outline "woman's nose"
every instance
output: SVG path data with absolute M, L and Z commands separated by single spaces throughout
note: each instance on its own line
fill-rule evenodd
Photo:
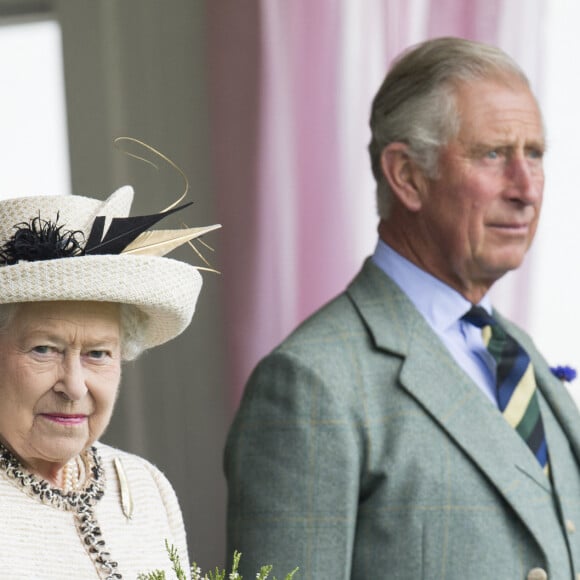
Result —
M 74 401 L 80 400 L 87 393 L 87 389 L 84 370 L 80 356 L 76 355 L 68 355 L 63 358 L 59 375 L 53 389 L 69 400 Z

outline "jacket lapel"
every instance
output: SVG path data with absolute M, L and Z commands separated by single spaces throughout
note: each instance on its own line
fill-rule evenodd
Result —
M 528 484 L 522 478 L 522 471 L 549 494 L 550 486 L 539 465 L 521 438 L 514 436 L 514 432 L 498 411 L 457 364 L 442 343 L 398 286 L 369 260 L 349 288 L 348 293 L 366 323 L 377 348 L 403 359 L 399 386 L 408 392 L 471 459 L 511 506 L 542 545 L 542 530 L 538 528 L 533 506 L 521 492 L 521 486 Z

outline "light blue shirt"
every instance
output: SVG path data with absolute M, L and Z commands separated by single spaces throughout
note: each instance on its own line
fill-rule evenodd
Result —
M 471 308 L 472 304 L 455 290 L 404 258 L 380 239 L 372 257 L 373 262 L 401 288 L 445 345 L 458 364 L 472 379 L 493 404 L 497 406 L 495 380 L 495 361 L 484 345 L 480 329 L 459 319 Z M 479 304 L 491 314 L 491 304 L 487 294 Z

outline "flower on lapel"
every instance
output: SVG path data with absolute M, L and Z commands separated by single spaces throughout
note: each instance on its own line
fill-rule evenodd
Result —
M 555 367 L 550 367 L 551 372 L 559 379 L 564 382 L 571 382 L 575 379 L 577 375 L 577 371 L 573 368 L 569 366 L 557 366 Z

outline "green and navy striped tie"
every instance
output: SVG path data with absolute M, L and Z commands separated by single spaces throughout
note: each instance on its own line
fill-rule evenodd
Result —
M 549 473 L 547 446 L 536 388 L 534 372 L 529 356 L 517 341 L 509 335 L 485 309 L 474 305 L 469 312 L 463 316 L 464 320 L 482 329 L 484 343 L 496 362 L 496 391 L 498 407 L 507 421 L 520 435 L 525 441 L 546 473 Z

